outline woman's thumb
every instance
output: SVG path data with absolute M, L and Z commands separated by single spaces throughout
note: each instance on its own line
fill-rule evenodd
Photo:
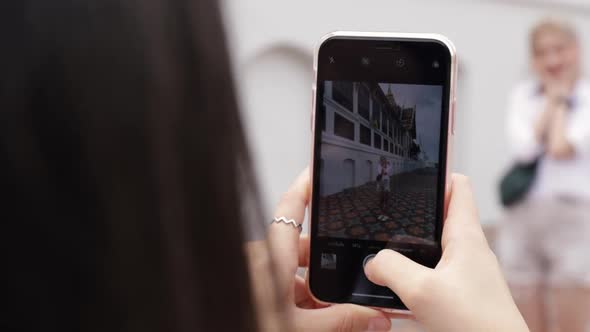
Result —
M 432 270 L 411 260 L 398 252 L 388 249 L 382 250 L 372 259 L 365 265 L 365 274 L 370 281 L 376 284 L 387 287 L 394 291 L 402 300 L 407 305 L 409 305 L 408 301 L 412 295 L 419 291 L 425 279 Z

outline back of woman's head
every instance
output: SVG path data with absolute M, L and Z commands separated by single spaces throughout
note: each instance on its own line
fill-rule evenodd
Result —
M 248 194 L 239 184 L 249 185 L 250 170 L 231 80 L 218 9 L 214 1 L 166 0 L 52 0 L 12 0 L 0 4 L 0 36 L 3 43 L 0 67 L 0 188 L 2 195 L 0 243 L 3 270 L 2 297 L 5 304 L 0 322 L 0 330 L 42 331 L 212 331 L 256 329 L 243 251 L 239 193 Z

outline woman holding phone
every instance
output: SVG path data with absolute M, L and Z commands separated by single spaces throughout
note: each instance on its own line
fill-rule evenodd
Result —
M 321 306 L 311 301 L 296 273 L 297 266 L 306 266 L 306 239 L 298 233 L 308 199 L 309 177 L 305 171 L 281 200 L 276 215 L 290 217 L 271 224 L 267 239 L 246 241 L 246 232 L 260 224 L 254 177 L 237 108 L 217 2 L 209 0 L 73 1 L 10 0 L 2 3 L 0 18 L 3 47 L 0 84 L 0 161 L 3 204 L 0 214 L 4 226 L 0 235 L 3 267 L 2 300 L 5 309 L 0 322 L 4 331 L 388 331 L 390 319 L 380 311 L 353 305 Z M 525 325 L 510 296 L 496 262 L 483 237 L 467 180 L 459 175 L 453 179 L 453 191 L 443 239 L 444 257 L 436 269 L 426 269 L 391 251 L 382 251 L 367 267 L 367 274 L 373 282 L 393 288 L 428 331 L 527 331 Z

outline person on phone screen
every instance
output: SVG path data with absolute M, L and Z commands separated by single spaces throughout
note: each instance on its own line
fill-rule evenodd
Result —
M 507 122 L 508 139 L 514 162 L 529 163 L 538 160 L 534 181 L 524 199 L 507 209 L 506 216 L 500 226 L 497 241 L 497 251 L 520 309 L 533 332 L 548 331 L 550 325 L 556 325 L 560 331 L 577 332 L 588 331 L 590 320 L 590 222 L 590 84 L 581 74 L 581 53 L 579 40 L 574 29 L 568 23 L 553 19 L 544 19 L 531 30 L 530 37 L 531 68 L 534 72 L 534 78 L 517 86 L 511 97 Z
M 389 219 L 387 215 L 387 211 L 390 194 L 391 190 L 390 186 L 391 166 L 390 162 L 382 155 L 377 166 L 377 189 L 379 201 L 380 214 L 377 218 L 378 220 L 385 221 Z

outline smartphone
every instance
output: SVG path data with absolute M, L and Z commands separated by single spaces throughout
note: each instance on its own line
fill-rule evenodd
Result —
M 407 308 L 397 295 L 389 289 L 369 282 L 364 273 L 364 264 L 383 248 L 390 248 L 425 266 L 435 267 L 441 256 L 441 237 L 450 177 L 450 159 L 454 129 L 455 93 L 457 63 L 454 46 L 447 38 L 434 34 L 335 32 L 324 36 L 315 51 L 314 68 L 312 130 L 313 134 L 311 172 L 312 191 L 310 213 L 310 260 L 307 283 L 312 296 L 320 303 L 351 303 L 380 308 L 393 312 L 407 312 Z

